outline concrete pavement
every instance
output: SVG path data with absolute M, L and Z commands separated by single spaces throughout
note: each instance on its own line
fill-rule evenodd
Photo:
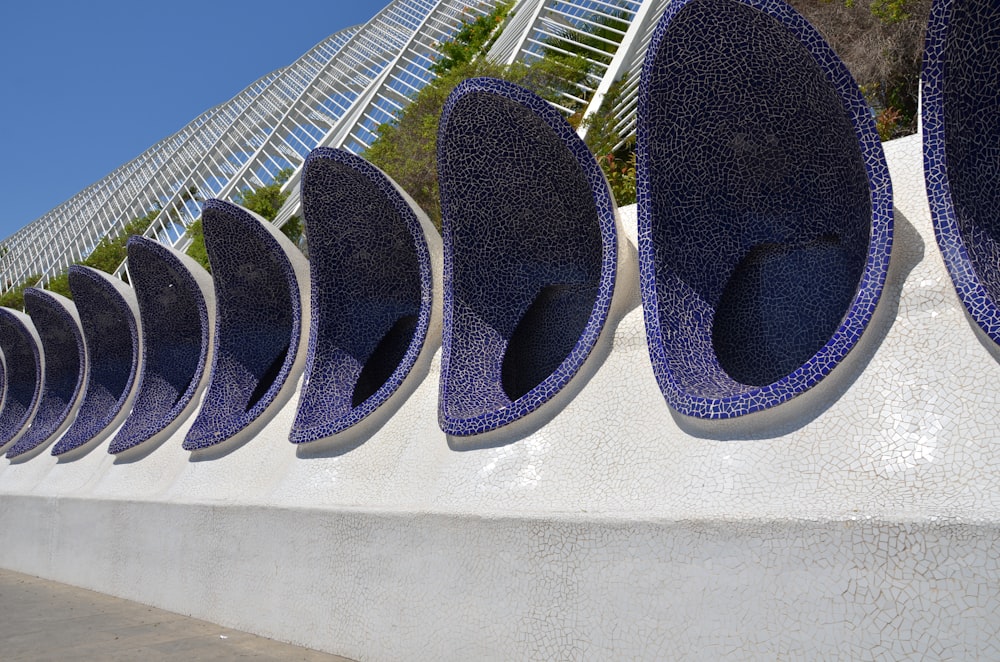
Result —
M 283 643 L 99 593 L 0 569 L 0 658 L 6 662 L 73 661 L 132 661 L 155 662 L 169 660 L 238 660 L 324 662 L 351 662 L 345 658 Z

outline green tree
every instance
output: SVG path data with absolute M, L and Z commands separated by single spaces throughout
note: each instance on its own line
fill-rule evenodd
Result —
M 270 183 L 256 188 L 244 188 L 234 196 L 234 202 L 272 222 L 289 196 L 289 192 L 282 192 L 281 187 L 295 173 L 291 167 L 280 171 Z M 200 217 L 188 226 L 186 234 L 192 240 L 186 252 L 207 270 L 211 270 L 204 239 L 202 220 Z M 301 217 L 293 216 L 282 226 L 281 231 L 294 243 L 298 244 L 304 233 Z
M 58 275 L 50 279 L 46 285 L 44 288 L 72 299 L 72 293 L 69 287 L 68 274 L 68 270 L 64 270 Z
M 25 289 L 38 283 L 42 278 L 41 274 L 32 274 L 17 285 L 0 296 L 0 306 L 21 310 L 24 310 L 24 301 L 23 294 Z

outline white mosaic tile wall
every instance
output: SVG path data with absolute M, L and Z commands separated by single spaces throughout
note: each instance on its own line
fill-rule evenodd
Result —
M 370 440 L 337 457 L 299 457 L 287 438 L 297 402 L 294 397 L 258 437 L 222 459 L 191 463 L 180 445 L 190 421 L 147 459 L 120 465 L 101 448 L 74 462 L 59 464 L 49 455 L 0 469 L 0 566 L 100 590 L 224 624 L 366 660 L 467 659 L 809 659 L 1000 658 L 1000 461 L 994 450 L 998 437 L 998 353 L 968 323 L 935 246 L 923 185 L 919 137 L 886 144 L 897 208 L 893 267 L 881 312 L 858 348 L 818 391 L 793 401 L 782 415 L 709 428 L 673 418 L 656 385 L 646 350 L 641 311 L 636 307 L 621 321 L 606 360 L 565 407 L 529 437 L 495 448 L 455 451 L 437 427 L 438 358 L 416 391 Z M 634 234 L 634 209 L 624 209 L 622 218 Z

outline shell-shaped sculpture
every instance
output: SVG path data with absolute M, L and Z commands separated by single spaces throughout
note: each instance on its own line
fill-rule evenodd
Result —
M 25 306 L 39 335 L 44 355 L 44 379 L 37 411 L 29 428 L 10 450 L 11 457 L 21 456 L 32 451 L 41 452 L 47 444 L 55 440 L 71 423 L 81 403 L 87 364 L 86 352 L 81 322 L 75 304 L 61 295 L 37 288 L 29 288 L 24 291 Z
M 1000 3 L 982 0 L 935 0 L 932 5 L 925 46 L 922 76 L 922 120 L 926 186 L 936 238 L 955 288 L 970 316 L 995 344 L 1000 342 L 1000 189 L 997 185 L 1000 166 Z
M 655 31 L 643 66 L 638 111 L 639 260 L 647 335 L 654 371 L 667 402 L 680 414 L 705 419 L 726 419 L 773 407 L 810 389 L 831 372 L 857 343 L 875 311 L 887 275 L 892 239 L 892 202 L 888 172 L 870 109 L 846 68 L 812 26 L 780 0 L 676 0 L 666 10 Z
M 311 321 L 305 377 L 295 422 L 289 438 L 294 443 L 312 442 L 341 432 L 360 422 L 385 403 L 402 386 L 426 344 L 433 308 L 433 270 L 427 236 L 438 237 L 428 218 L 385 174 L 359 157 L 342 150 L 319 148 L 307 157 L 302 178 L 302 201 L 310 254 L 311 298 Z M 440 329 L 439 314 L 434 314 L 435 328 Z
M 619 252 L 614 201 L 598 164 L 569 124 L 551 105 L 527 90 L 500 80 L 480 78 L 462 82 L 448 99 L 439 126 L 437 153 L 444 236 L 444 303 L 443 348 L 439 423 L 451 435 L 473 435 L 501 428 L 531 413 L 562 391 L 587 360 L 606 324 L 615 288 Z
M 137 297 L 142 329 L 142 370 L 132 411 L 109 446 L 109 453 L 120 454 L 140 446 L 147 448 L 163 441 L 197 406 L 196 394 L 207 384 L 214 309 L 214 294 L 210 275 L 190 257 L 150 239 L 134 236 L 127 242 L 129 272 Z
M 219 200 L 208 200 L 203 204 L 202 220 L 206 247 L 212 268 L 216 306 L 216 320 L 210 381 L 200 410 L 183 443 L 185 449 L 195 451 L 213 448 L 221 453 L 242 444 L 255 434 L 292 395 L 305 361 L 305 344 L 302 340 L 303 328 L 308 326 L 308 263 L 295 246 L 271 224 L 239 206 Z
M 110 434 L 128 415 L 135 392 L 135 386 L 140 366 L 140 337 L 137 302 L 134 291 L 127 284 L 103 272 L 87 267 L 75 265 L 69 268 L 69 284 L 82 324 L 88 359 L 88 367 L 83 398 L 76 419 L 52 449 L 52 455 L 84 454 Z
M 21 312 L 0 307 L 0 350 L 3 354 L 5 367 L 5 395 L 0 416 L 0 450 L 7 449 L 7 458 L 15 457 L 11 452 L 19 439 L 25 433 L 35 414 L 40 400 L 44 380 L 41 341 L 30 318 Z

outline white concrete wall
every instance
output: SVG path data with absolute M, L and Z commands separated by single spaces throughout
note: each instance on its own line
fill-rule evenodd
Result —
M 101 447 L 75 462 L 59 464 L 49 455 L 0 468 L 0 566 L 109 593 L 261 634 L 366 660 L 467 659 L 771 659 L 781 658 L 898 659 L 909 657 L 1000 659 L 1000 464 L 998 418 L 1000 364 L 968 323 L 936 249 L 923 188 L 919 138 L 910 137 L 886 145 L 898 208 L 893 280 L 887 286 L 883 319 L 807 408 L 797 404 L 794 420 L 697 431 L 671 415 L 656 385 L 647 355 L 640 308 L 633 309 L 620 324 L 607 360 L 565 408 L 532 436 L 497 448 L 453 451 L 436 423 L 439 356 L 416 391 L 371 439 L 341 456 L 303 458 L 286 439 L 298 399 L 293 398 L 256 439 L 221 459 L 192 463 L 180 445 L 190 421 L 144 461 L 118 465 Z

